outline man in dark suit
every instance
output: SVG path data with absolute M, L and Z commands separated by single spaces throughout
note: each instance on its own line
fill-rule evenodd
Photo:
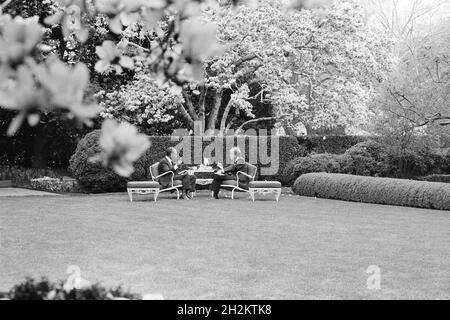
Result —
M 168 148 L 166 151 L 166 156 L 160 160 L 158 167 L 159 175 L 168 172 L 174 172 L 173 181 L 180 180 L 182 181 L 183 192 L 182 197 L 183 199 L 188 200 L 192 199 L 192 194 L 196 189 L 196 177 L 180 171 L 180 166 L 182 165 L 182 161 L 180 158 L 175 164 L 175 159 L 179 156 L 175 148 Z M 170 187 L 172 182 L 172 175 L 168 174 L 160 177 L 159 182 L 164 188 Z
M 231 180 L 236 181 L 236 173 L 239 171 L 247 173 L 248 169 L 244 158 L 241 157 L 241 150 L 237 147 L 235 147 L 230 150 L 230 159 L 232 160 L 232 164 L 228 166 L 217 171 L 214 175 L 214 179 L 211 185 L 211 190 L 213 191 L 213 195 L 215 199 L 219 199 L 219 195 L 220 187 L 223 181 Z M 242 188 L 247 188 L 249 180 L 247 176 L 240 174 L 238 183 Z

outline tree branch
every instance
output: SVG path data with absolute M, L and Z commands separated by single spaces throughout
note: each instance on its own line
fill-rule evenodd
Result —
M 221 104 L 223 92 L 221 88 L 220 88 L 215 92 L 214 102 L 213 106 L 208 118 L 206 129 L 206 131 L 214 131 L 217 118 L 218 114 Z
M 243 123 L 236 131 L 236 135 L 240 133 L 244 127 L 252 123 L 255 123 L 264 121 L 268 121 L 279 120 L 284 118 L 288 116 L 287 115 L 283 115 L 278 117 L 277 116 L 269 117 L 264 117 L 260 118 L 252 119 Z
M 186 102 L 187 110 L 189 114 L 194 121 L 198 121 L 199 119 L 197 114 L 195 111 L 191 98 L 187 92 L 183 89 L 182 92 L 183 97 Z

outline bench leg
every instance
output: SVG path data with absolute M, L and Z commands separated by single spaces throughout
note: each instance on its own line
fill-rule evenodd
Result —
M 253 190 L 249 190 L 250 196 L 252 201 L 255 202 L 255 191 Z
M 156 190 L 154 193 L 154 202 L 157 202 L 157 198 L 159 194 L 159 190 Z
M 178 187 L 176 190 L 177 196 L 177 200 L 181 199 L 180 198 L 180 193 Z
M 276 196 L 276 201 L 279 202 L 279 199 L 281 195 L 281 189 L 277 191 Z
M 131 203 L 132 201 L 133 203 L 132 192 L 131 190 L 127 190 L 128 192 L 129 198 Z

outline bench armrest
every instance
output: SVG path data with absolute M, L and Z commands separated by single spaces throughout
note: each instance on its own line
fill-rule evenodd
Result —
M 155 181 L 159 179 L 161 177 L 166 175 L 171 174 L 171 186 L 173 186 L 174 172 L 170 171 L 168 171 L 164 173 L 155 177 L 154 179 Z
M 239 175 L 241 174 L 248 177 L 250 180 L 254 180 L 254 177 L 244 172 L 240 171 L 239 170 L 236 174 L 237 181 L 239 181 Z

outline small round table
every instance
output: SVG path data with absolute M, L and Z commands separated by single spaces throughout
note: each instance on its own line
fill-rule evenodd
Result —
M 211 174 L 215 172 L 215 170 L 211 167 L 206 167 L 202 166 L 204 167 L 191 168 L 186 170 L 190 175 L 195 175 L 201 173 L 207 173 Z M 197 184 L 202 186 L 206 186 L 212 184 L 213 180 L 212 178 L 197 178 L 196 183 Z

